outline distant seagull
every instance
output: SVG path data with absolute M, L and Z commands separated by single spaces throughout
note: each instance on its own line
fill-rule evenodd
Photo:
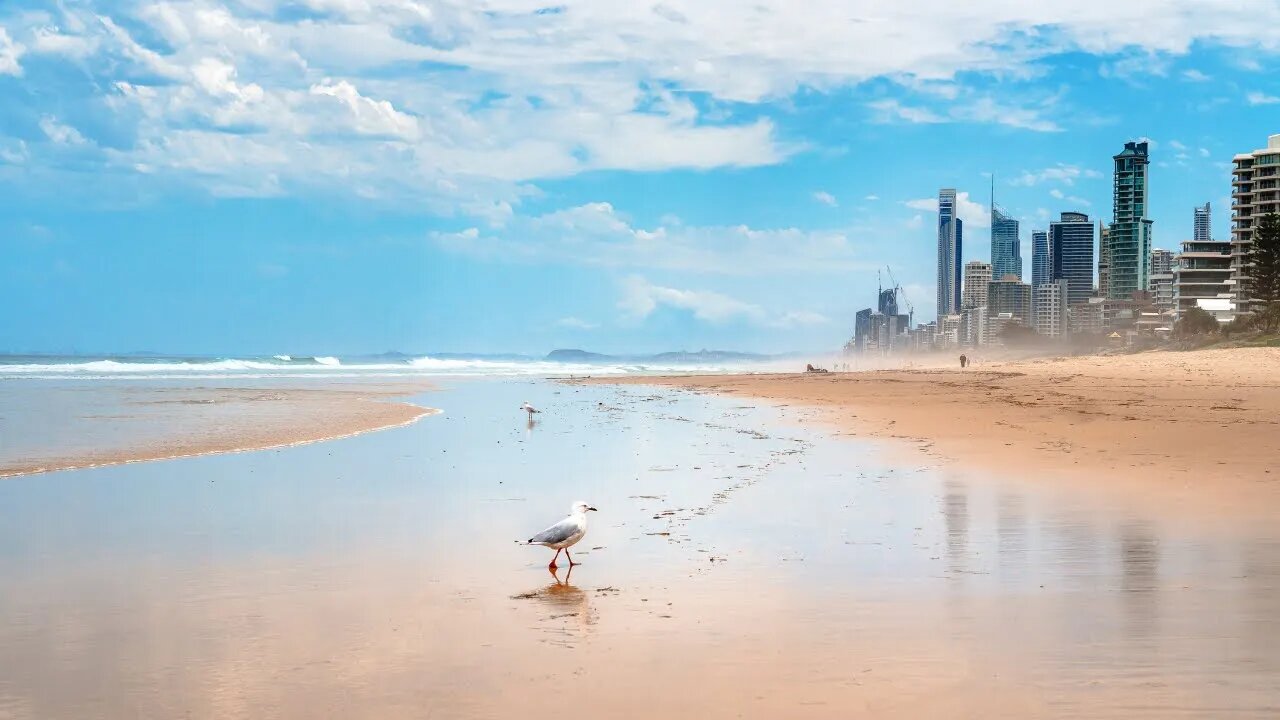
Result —
M 520 409 L 525 410 L 528 414 L 531 420 L 534 413 L 541 413 L 541 411 L 535 408 L 526 401 L 523 404 Z
M 569 554 L 568 548 L 579 542 L 585 535 L 587 528 L 587 521 L 586 512 L 598 510 L 581 501 L 573 503 L 570 516 L 528 539 L 527 544 L 537 544 L 558 550 L 548 567 L 551 571 L 557 568 L 556 562 L 562 549 L 565 553 L 571 567 L 577 565 Z

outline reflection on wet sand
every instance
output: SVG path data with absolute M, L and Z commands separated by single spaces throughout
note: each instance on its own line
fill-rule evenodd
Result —
M 596 620 L 586 592 L 571 584 L 572 566 L 567 569 L 547 570 L 553 581 L 540 589 L 516 595 L 512 599 L 536 601 L 544 611 L 535 627 L 539 631 L 545 633 L 545 642 L 573 647 L 573 641 L 584 637 Z M 559 577 L 563 570 L 564 578 Z
M 880 464 L 872 446 L 795 431 L 766 409 L 747 411 L 717 399 L 670 393 L 633 395 L 592 387 L 560 398 L 554 422 L 539 428 L 535 443 L 506 409 L 513 394 L 551 404 L 537 389 L 494 382 L 453 387 L 439 422 L 292 450 L 20 479 L 0 484 L 0 719 L 103 717 L 280 718 L 502 718 L 565 711 L 567 701 L 600 717 L 1150 718 L 1279 716 L 1280 706 L 1280 528 L 1244 526 L 1213 534 L 1122 508 L 1081 504 L 997 479 L 906 470 Z M 529 555 L 518 535 L 580 495 L 606 508 L 580 554 L 586 564 L 543 575 L 545 557 Z

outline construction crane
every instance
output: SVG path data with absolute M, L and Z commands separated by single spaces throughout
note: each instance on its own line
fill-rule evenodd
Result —
M 885 268 L 895 293 L 895 297 L 901 299 L 901 302 L 905 305 L 909 312 L 909 318 L 908 327 L 914 326 L 914 310 L 912 305 L 905 295 L 905 292 L 895 279 L 889 266 Z

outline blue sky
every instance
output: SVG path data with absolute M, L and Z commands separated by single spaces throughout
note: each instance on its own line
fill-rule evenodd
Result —
M 1215 237 L 1228 236 L 1230 159 L 1280 132 L 1280 4 L 1273 2 L 933 2 L 696 2 L 433 2 L 414 0 L 202 0 L 191 2 L 65 0 L 0 4 L 0 304 L 0 351 L 155 351 L 221 354 L 411 352 L 544 352 L 560 346 L 620 352 L 715 347 L 762 351 L 838 348 L 851 332 L 853 313 L 873 303 L 878 267 L 891 266 L 922 321 L 933 318 L 935 238 L 930 203 L 942 185 L 968 192 L 965 258 L 990 260 L 986 209 L 992 172 L 997 201 L 1022 220 L 1024 268 L 1030 269 L 1029 234 L 1066 209 L 1110 219 L 1110 157 L 1132 138 L 1152 140 L 1151 205 L 1157 246 L 1172 248 L 1190 236 L 1193 205 L 1213 202 Z

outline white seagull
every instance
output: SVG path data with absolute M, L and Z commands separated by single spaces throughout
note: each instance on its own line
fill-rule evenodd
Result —
M 572 505 L 571 514 L 566 518 L 535 535 L 528 540 L 526 544 L 537 544 L 558 550 L 548 567 L 554 571 L 557 567 L 556 561 L 561 551 L 564 551 L 571 567 L 578 564 L 574 562 L 569 554 L 568 548 L 576 544 L 584 537 L 587 530 L 587 521 L 586 512 L 598 510 L 579 500 Z
M 519 408 L 526 411 L 531 419 L 535 413 L 541 413 L 541 411 L 535 408 L 526 401 L 522 404 L 523 405 Z

